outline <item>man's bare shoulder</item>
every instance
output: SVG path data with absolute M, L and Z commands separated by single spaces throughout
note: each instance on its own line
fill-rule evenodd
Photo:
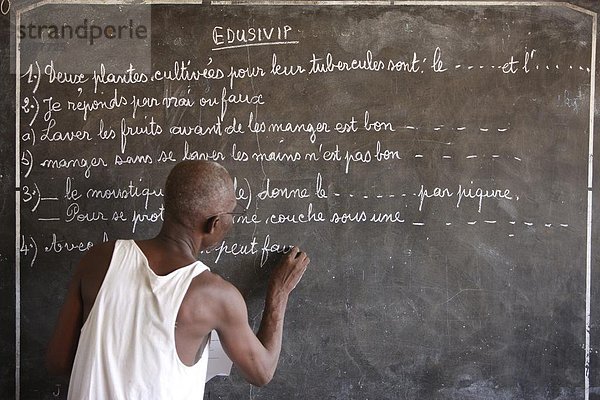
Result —
M 110 265 L 115 245 L 115 241 L 96 244 L 87 251 L 80 260 L 74 276 L 79 277 L 83 285 L 82 288 L 82 293 L 86 299 L 90 301 L 95 298 L 96 294 L 102 283 Z
M 193 279 L 186 295 L 189 305 L 200 312 L 205 312 L 209 309 L 218 316 L 224 316 L 240 308 L 246 309 L 246 304 L 239 290 L 231 283 L 217 274 L 210 271 L 205 271 Z
M 195 293 L 205 293 L 218 298 L 223 297 L 236 296 L 241 295 L 237 288 L 231 283 L 216 273 L 209 271 L 205 271 L 194 278 L 190 285 L 190 292 Z

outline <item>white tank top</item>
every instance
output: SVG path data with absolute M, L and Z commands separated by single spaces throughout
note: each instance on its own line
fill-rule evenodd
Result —
M 89 399 L 123 400 L 128 399 L 188 399 L 201 400 L 203 396 L 208 358 L 208 344 L 205 348 L 199 361 L 193 366 L 187 366 L 181 362 L 176 351 L 174 330 L 177 314 L 185 294 L 193 278 L 209 268 L 199 261 L 160 277 L 150 269 L 147 259 L 135 242 L 131 240 L 116 242 L 110 265 L 89 315 L 82 328 L 69 386 L 68 399 L 78 400 Z

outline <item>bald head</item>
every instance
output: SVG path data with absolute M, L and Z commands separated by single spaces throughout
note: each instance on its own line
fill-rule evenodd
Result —
M 185 161 L 176 165 L 171 171 L 166 181 L 164 203 L 166 214 L 174 218 L 182 224 L 187 226 L 195 224 L 201 220 L 220 213 L 229 211 L 230 203 L 235 201 L 235 197 L 232 180 L 226 169 L 218 163 L 203 161 Z

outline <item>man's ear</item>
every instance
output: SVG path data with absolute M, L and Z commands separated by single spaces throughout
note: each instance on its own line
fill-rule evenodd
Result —
M 218 227 L 218 226 L 221 222 L 219 216 L 217 215 L 218 216 L 214 216 L 207 219 L 205 225 L 205 233 L 209 234 L 213 234 Z

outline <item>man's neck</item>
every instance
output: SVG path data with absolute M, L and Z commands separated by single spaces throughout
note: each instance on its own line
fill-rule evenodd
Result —
M 169 221 L 165 221 L 158 235 L 152 240 L 154 241 L 170 252 L 176 252 L 179 254 L 187 255 L 191 258 L 196 259 L 202 247 L 202 243 L 201 239 L 196 237 L 190 229 L 179 224 L 170 223 Z

